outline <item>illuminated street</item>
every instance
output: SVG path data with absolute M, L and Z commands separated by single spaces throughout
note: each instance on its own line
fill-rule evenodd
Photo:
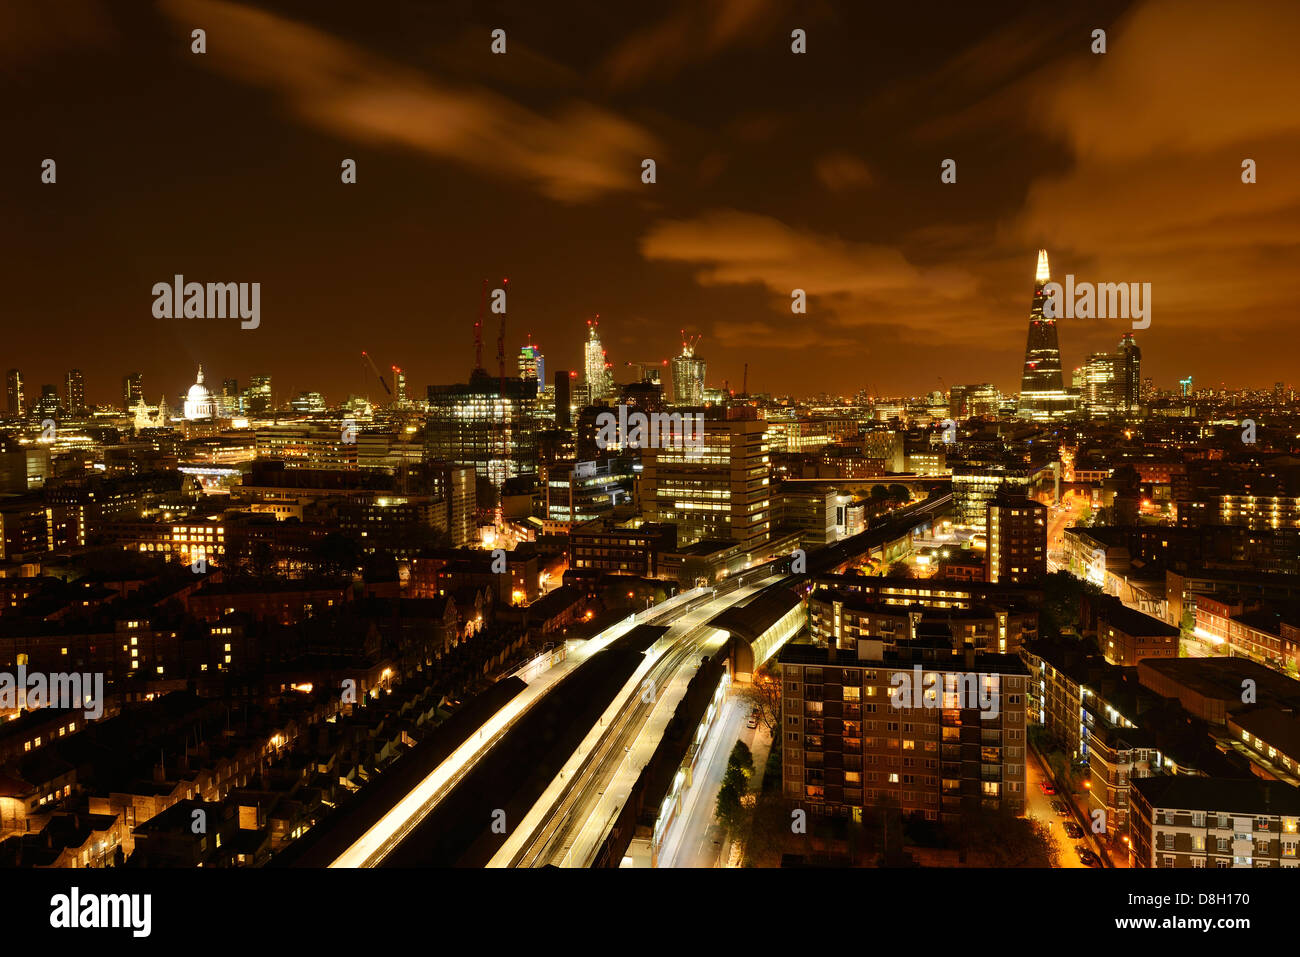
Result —
M 738 740 L 752 747 L 756 736 L 764 731 L 747 729 L 748 705 L 742 698 L 732 694 L 726 699 L 708 741 L 705 752 L 696 770 L 693 783 L 687 794 L 683 811 L 671 824 L 663 842 L 658 863 L 660 867 L 717 867 L 725 863 L 723 856 L 727 848 L 726 830 L 715 820 L 715 806 L 732 748 Z

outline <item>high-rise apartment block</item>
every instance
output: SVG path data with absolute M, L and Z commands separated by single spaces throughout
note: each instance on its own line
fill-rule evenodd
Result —
M 787 645 L 779 654 L 782 680 L 783 792 L 788 800 L 816 815 L 861 819 L 865 808 L 889 808 L 934 821 L 957 823 L 965 811 L 1000 810 L 1022 813 L 1025 801 L 1025 701 L 1029 675 L 1018 657 L 1008 654 L 950 653 L 912 648 L 894 654 L 884 650 L 882 641 L 858 640 L 852 649 L 800 643 Z
M 986 580 L 991 583 L 1026 584 L 1037 582 L 1046 575 L 1048 509 L 1044 504 L 1029 499 L 1025 496 L 1003 492 L 988 503 L 986 523 L 987 542 L 985 560 Z

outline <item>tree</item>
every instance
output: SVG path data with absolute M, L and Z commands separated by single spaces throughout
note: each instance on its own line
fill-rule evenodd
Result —
M 1060 848 L 1049 824 L 1032 818 L 1022 818 L 1005 809 L 980 809 L 967 811 L 962 817 L 962 825 L 956 837 L 968 852 L 979 855 L 980 861 L 994 867 L 1054 867 L 1059 863 Z
M 751 749 L 742 741 L 738 739 L 729 758 L 728 768 L 736 767 L 744 773 L 746 781 L 753 771 L 754 767 Z
M 1100 594 L 1100 589 L 1095 585 L 1084 581 L 1065 571 L 1058 571 L 1045 576 L 1042 582 L 1044 598 L 1040 616 L 1040 633 L 1047 637 L 1059 636 L 1066 628 L 1077 632 L 1081 613 L 1081 599 L 1086 594 L 1095 595 Z
M 744 810 L 740 799 L 742 793 L 730 769 L 719 791 L 715 808 L 715 813 L 718 820 L 728 831 L 738 831 L 743 824 L 744 816 Z
M 729 757 L 728 764 L 719 793 L 715 810 L 717 818 L 729 831 L 740 831 L 745 821 L 745 813 L 742 799 L 748 790 L 748 778 L 753 769 L 753 763 L 751 751 L 743 742 L 738 740 Z
M 760 666 L 754 673 L 751 683 L 740 691 L 740 699 L 750 705 L 752 709 L 757 709 L 759 720 L 775 738 L 781 716 L 781 686 L 778 665 L 773 663 Z
M 889 497 L 895 501 L 901 503 L 905 503 L 911 501 L 911 493 L 906 487 L 900 484 L 891 484 L 888 488 Z
M 749 832 L 743 849 L 746 865 L 779 867 L 781 855 L 792 841 L 790 809 L 778 792 L 759 796 L 750 821 Z
M 892 577 L 911 578 L 911 568 L 906 562 L 900 561 L 895 561 L 888 566 L 887 576 Z

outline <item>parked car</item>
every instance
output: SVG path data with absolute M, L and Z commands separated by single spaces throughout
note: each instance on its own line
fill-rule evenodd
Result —
M 1078 839 L 1084 837 L 1084 832 L 1083 828 L 1073 821 L 1068 820 L 1063 823 L 1063 827 L 1067 835 L 1073 839 Z
M 1059 816 L 1065 817 L 1069 815 L 1069 810 L 1066 804 L 1060 800 L 1055 800 L 1051 805 L 1054 812 Z
M 759 720 L 757 716 L 751 716 L 747 722 L 747 728 L 752 729 L 758 728 Z
M 1043 794 L 1050 796 L 1057 793 L 1056 788 L 1050 783 L 1045 780 L 1040 780 L 1039 786 Z
M 1101 867 L 1101 862 L 1099 857 L 1092 851 L 1085 846 L 1081 844 L 1075 847 L 1076 852 L 1080 862 L 1089 867 Z

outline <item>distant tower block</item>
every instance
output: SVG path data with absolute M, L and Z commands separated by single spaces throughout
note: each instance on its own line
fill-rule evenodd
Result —
M 683 330 L 682 335 L 682 353 L 672 359 L 672 370 L 674 405 L 687 407 L 703 405 L 706 373 L 706 361 L 701 357 L 696 356 L 695 351 L 699 341 L 699 335 L 688 339 Z

